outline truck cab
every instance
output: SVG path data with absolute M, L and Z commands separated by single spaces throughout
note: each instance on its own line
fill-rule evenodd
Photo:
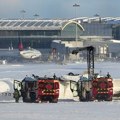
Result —
M 36 89 L 37 81 L 31 77 L 25 77 L 22 81 L 14 80 L 14 91 L 17 90 L 19 91 L 20 95 L 22 98 L 23 102 L 35 102 L 36 98 Z

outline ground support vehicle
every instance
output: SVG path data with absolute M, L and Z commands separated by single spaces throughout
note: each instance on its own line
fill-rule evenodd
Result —
M 16 88 L 18 90 L 23 100 L 23 102 L 45 102 L 50 101 L 48 102 L 56 103 L 58 102 L 59 92 L 59 82 L 58 80 L 53 78 L 41 77 L 33 75 L 33 79 L 32 77 L 25 77 L 22 81 L 14 80 L 14 91 L 16 91 Z
M 108 101 L 112 101 L 113 93 L 113 82 L 112 78 L 106 77 L 99 77 L 101 78 L 96 78 L 92 80 L 92 99 L 95 100 L 96 100 L 96 99 L 100 101 L 103 100 Z
M 101 101 L 112 101 L 113 93 L 113 81 L 111 77 L 103 76 L 105 77 L 101 76 L 88 78 L 87 75 L 82 75 L 79 81 L 78 82 L 74 81 L 71 81 L 70 79 L 70 88 L 73 93 L 73 96 L 76 97 L 78 96 L 80 101 L 92 101 L 96 100 Z
M 98 100 L 98 101 L 102 100 L 109 101 L 107 100 L 111 101 L 112 100 L 113 92 L 113 84 L 111 76 L 110 77 L 109 72 L 106 76 L 102 77 L 104 76 L 99 76 L 98 74 L 94 74 L 94 47 L 92 46 L 87 46 L 89 47 L 78 48 L 71 53 L 76 54 L 80 51 L 85 50 L 87 51 L 87 74 L 85 74 L 81 75 L 80 79 L 77 82 L 75 81 L 70 80 L 70 88 L 73 93 L 74 96 L 79 96 L 80 101 L 87 101 Z
M 71 81 L 70 79 L 70 88 L 73 93 L 73 96 L 76 97 L 78 96 L 80 101 L 92 101 L 93 100 L 92 97 L 92 88 L 91 90 L 92 86 L 92 81 L 90 78 L 89 80 L 87 76 L 89 75 L 84 74 L 86 75 L 82 75 L 78 81 Z

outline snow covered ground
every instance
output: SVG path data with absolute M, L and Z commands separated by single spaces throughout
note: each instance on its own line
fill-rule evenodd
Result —
M 70 72 L 77 73 L 77 74 L 82 73 L 87 70 L 87 66 L 86 62 L 82 63 L 73 64 L 75 63 L 73 63 L 65 65 L 53 64 L 12 64 L 0 65 L 0 78 L 8 78 L 21 79 L 27 75 L 30 76 L 33 74 L 35 74 L 41 76 L 47 75 L 48 76 L 53 76 L 53 75 L 55 72 L 58 77 L 62 75 L 66 74 Z M 101 73 L 100 72 L 102 73 L 100 74 L 107 74 L 107 72 L 109 72 L 113 78 L 118 79 L 116 78 L 120 78 L 120 63 L 108 62 L 98 62 L 100 63 L 95 63 L 95 72 Z
M 15 103 L 9 99 L 7 98 L 9 100 L 7 101 L 3 101 L 0 99 L 0 120 L 114 120 L 120 120 L 120 113 L 119 115 L 120 107 L 120 101 L 104 102 L 84 102 L 64 101 L 60 101 L 56 104 L 52 103 L 25 103 L 19 102 L 21 103 Z M 30 76 L 33 74 L 41 76 L 47 75 L 48 76 L 53 76 L 54 73 L 59 77 L 70 72 L 77 73 L 77 74 L 82 73 L 86 70 L 86 63 L 81 63 L 77 64 L 69 64 L 65 65 L 51 64 L 33 64 L 5 65 L 1 65 L 0 68 L 0 80 L 1 78 L 0 85 L 2 81 L 6 81 L 5 82 L 2 87 L 0 86 L 0 89 L 4 89 L 4 85 L 7 84 L 12 85 L 11 81 L 15 79 L 17 79 L 22 80 L 26 75 Z M 107 62 L 101 63 L 95 63 L 95 72 L 100 72 L 100 70 L 102 74 L 107 74 L 108 71 L 114 79 L 119 79 L 120 77 L 120 72 L 119 74 L 120 68 L 120 63 L 115 63 Z M 13 87 L 9 88 L 10 87 L 6 88 L 6 92 L 8 92 L 8 94 L 0 94 L 0 98 L 13 97 L 9 94 L 9 89 L 10 89 L 12 93 L 12 88 Z M 72 94 L 68 92 L 71 89 L 67 88 L 67 92 L 65 93 L 68 98 L 73 96 L 72 95 Z M 63 93 L 64 89 L 61 89 L 60 93 Z M 119 89 L 119 81 L 117 84 Z
M 57 104 L 55 103 L 44 103 L 40 104 L 36 103 L 0 103 L 0 120 L 120 120 L 120 113 L 119 115 L 120 107 L 120 102 L 58 102 Z

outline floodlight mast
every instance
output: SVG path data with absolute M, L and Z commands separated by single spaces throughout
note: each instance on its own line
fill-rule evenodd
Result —
M 76 54 L 80 51 L 87 50 L 87 65 L 88 75 L 93 76 L 94 74 L 94 54 L 95 48 L 92 46 L 86 46 L 88 47 L 77 48 L 77 49 L 72 51 L 72 54 Z
M 78 35 L 77 26 L 77 22 L 76 25 L 75 30 L 76 28 L 75 33 L 76 46 L 77 47 Z M 75 16 L 77 19 L 77 8 L 81 6 L 80 5 L 75 3 L 73 6 L 75 9 Z

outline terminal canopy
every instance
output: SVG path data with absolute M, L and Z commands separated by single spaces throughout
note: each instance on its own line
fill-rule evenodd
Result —
M 0 30 L 61 30 L 66 29 L 64 28 L 71 24 L 77 24 L 80 29 L 83 30 L 84 30 L 82 26 L 77 22 L 69 20 L 43 20 L 39 19 L 35 20 L 2 20 L 1 18 L 0 23 Z

